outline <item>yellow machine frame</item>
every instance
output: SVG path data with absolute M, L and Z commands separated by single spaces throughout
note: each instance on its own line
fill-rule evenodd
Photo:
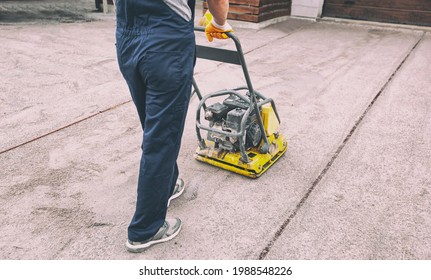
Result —
M 252 178 L 258 178 L 266 171 L 286 152 L 288 145 L 284 136 L 280 135 L 276 138 L 274 134 L 269 137 L 269 140 L 272 144 L 269 152 L 265 154 L 260 153 L 258 148 L 251 148 L 247 153 L 251 161 L 245 164 L 241 159 L 240 153 L 235 153 L 224 151 L 219 151 L 210 146 L 209 141 L 206 141 L 209 148 L 201 149 L 198 147 L 194 156 L 199 161 L 239 174 Z

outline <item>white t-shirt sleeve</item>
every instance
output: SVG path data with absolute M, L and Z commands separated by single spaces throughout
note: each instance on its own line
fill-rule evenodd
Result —
M 167 6 L 169 6 L 171 9 L 185 20 L 188 21 L 190 21 L 192 16 L 192 12 L 189 6 L 188 5 L 187 0 L 163 0 Z

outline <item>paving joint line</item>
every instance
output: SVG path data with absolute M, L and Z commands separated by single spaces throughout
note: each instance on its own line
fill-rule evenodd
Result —
M 283 223 L 275 233 L 271 240 L 267 244 L 265 248 L 260 252 L 258 260 L 264 260 L 270 251 L 278 239 L 290 223 L 295 217 L 307 200 L 313 191 L 327 173 L 337 158 L 349 141 L 356 130 L 362 122 L 365 117 L 371 109 L 377 100 L 386 89 L 398 72 L 402 67 L 408 59 L 413 52 L 418 46 L 423 39 L 426 32 L 423 32 L 422 35 L 400 63 L 389 78 L 376 95 L 356 122 L 350 131 L 325 167 L 314 181 L 309 189 L 296 206 L 293 211 L 289 216 Z
M 14 146 L 1 151 L 0 150 L 0 155 L 1 155 L 15 149 L 33 142 L 50 135 L 79 123 L 96 116 L 105 112 L 109 111 L 125 104 L 131 102 L 131 100 L 129 100 L 122 103 L 115 105 L 112 107 L 108 108 L 86 117 L 80 120 L 74 122 L 70 124 L 66 125 L 54 130 L 29 140 Z M 247 54 L 262 48 L 277 40 L 283 39 L 302 29 L 303 27 L 298 28 L 298 29 L 279 38 L 277 38 L 263 45 L 244 53 L 245 54 Z M 216 66 L 217 68 L 223 64 L 225 63 L 218 63 Z M 194 73 L 197 74 L 199 73 Z
M 298 32 L 298 31 L 302 31 L 304 29 L 308 27 L 308 25 L 304 25 L 304 26 L 299 27 L 291 32 L 285 35 L 278 38 L 273 39 L 273 40 L 255 48 L 248 51 L 244 52 L 244 55 L 248 54 L 255 51 L 259 50 L 277 41 L 282 40 Z M 309 24 L 312 25 L 316 24 L 316 22 L 313 22 Z M 256 33 L 258 33 L 257 31 Z
M 88 116 L 56 129 L 26 141 L 19 144 L 11 147 L 4 150 L 0 151 L 0 155 L 11 151 L 15 149 L 31 143 L 48 136 L 56 133 L 72 126 L 80 123 L 97 116 L 99 115 L 115 109 L 124 105 L 131 102 L 131 100 L 128 100 L 110 107 L 106 109 L 101 110 L 95 113 Z
M 261 49 L 275 42 L 283 39 L 290 36 L 298 31 L 304 30 L 305 26 L 302 26 L 295 30 L 294 30 L 291 32 L 278 38 L 276 38 L 272 40 L 269 42 L 265 43 L 262 45 L 258 46 L 255 48 L 247 51 L 243 51 L 244 56 L 253 52 Z M 224 62 L 219 62 L 215 64 L 214 68 L 218 69 L 221 66 L 227 63 Z M 195 72 L 194 75 L 197 75 L 203 73 L 205 72 Z M 314 22 L 310 24 L 314 24 L 317 22 Z M 246 60 L 246 65 L 248 65 L 248 63 Z M 258 32 L 257 30 L 256 34 Z

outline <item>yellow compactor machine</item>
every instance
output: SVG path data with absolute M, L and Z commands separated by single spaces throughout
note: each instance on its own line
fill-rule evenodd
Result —
M 247 85 L 242 87 L 222 90 L 202 96 L 195 80 L 193 80 L 194 91 L 200 99 L 196 116 L 196 130 L 198 141 L 198 147 L 195 154 L 195 159 L 252 178 L 258 178 L 276 162 L 285 152 L 288 146 L 286 139 L 279 131 L 280 119 L 274 102 L 271 98 L 267 98 L 253 89 L 240 42 L 237 36 L 233 33 L 226 33 L 231 40 L 235 43 L 236 51 L 197 45 L 197 57 L 233 64 L 241 65 Z M 195 31 L 204 31 L 203 28 L 196 27 Z M 209 106 L 210 100 L 215 102 Z M 204 139 L 202 131 L 206 134 Z

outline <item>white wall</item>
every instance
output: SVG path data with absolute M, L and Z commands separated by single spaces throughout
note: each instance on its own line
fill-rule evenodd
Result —
M 292 9 L 291 16 L 307 17 L 314 18 L 321 17 L 324 0 L 292 0 Z

